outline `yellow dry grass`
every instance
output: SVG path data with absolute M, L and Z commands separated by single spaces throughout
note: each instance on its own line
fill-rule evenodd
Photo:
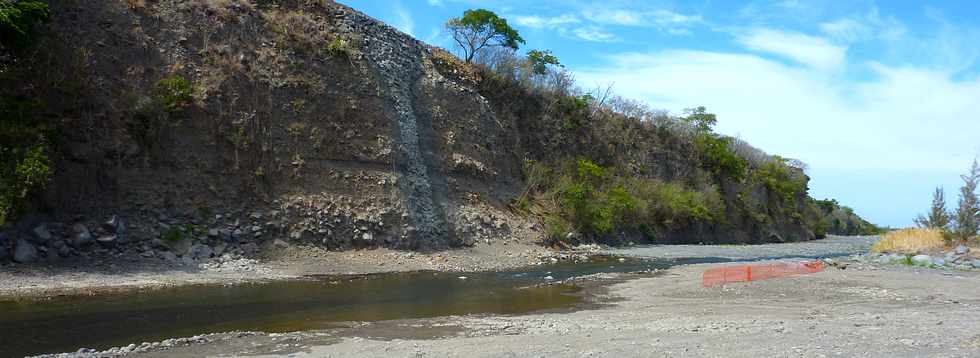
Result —
M 915 228 L 892 231 L 887 233 L 872 247 L 872 252 L 883 252 L 896 253 L 915 254 L 944 247 L 946 243 L 943 237 L 943 233 L 937 229 Z

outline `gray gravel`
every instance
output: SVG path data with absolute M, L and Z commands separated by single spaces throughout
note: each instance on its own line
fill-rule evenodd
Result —
M 880 236 L 851 236 L 847 237 L 831 236 L 825 239 L 805 242 L 755 245 L 648 245 L 619 248 L 608 248 L 600 250 L 601 253 L 628 257 L 678 259 L 683 258 L 714 258 L 740 261 L 796 257 L 819 257 L 842 256 L 867 253 Z

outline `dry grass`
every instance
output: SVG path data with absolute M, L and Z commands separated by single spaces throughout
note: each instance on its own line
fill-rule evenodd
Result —
M 876 243 L 872 248 L 872 252 L 883 252 L 896 253 L 915 254 L 935 249 L 939 249 L 945 246 L 946 242 L 943 237 L 941 230 L 935 229 L 914 228 L 894 231 L 884 234 L 881 240 Z

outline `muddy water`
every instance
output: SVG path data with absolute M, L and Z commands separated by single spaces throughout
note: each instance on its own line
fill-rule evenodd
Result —
M 473 314 L 519 314 L 541 310 L 569 308 L 582 301 L 578 287 L 567 284 L 541 285 L 546 282 L 601 272 L 634 272 L 668 267 L 677 261 L 596 258 L 589 262 L 544 265 L 519 271 L 472 273 L 443 273 L 423 272 L 383 274 L 353 277 L 320 277 L 304 280 L 230 286 L 190 286 L 120 294 L 55 298 L 43 301 L 0 301 L 0 357 L 75 351 L 82 347 L 99 349 L 170 338 L 236 330 L 278 332 L 330 328 L 340 322 L 381 320 Z

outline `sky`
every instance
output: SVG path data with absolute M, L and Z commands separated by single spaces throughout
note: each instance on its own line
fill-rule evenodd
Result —
M 718 116 L 717 132 L 738 137 L 771 154 L 798 159 L 807 163 L 811 195 L 816 198 L 835 198 L 875 224 L 896 227 L 910 226 L 916 214 L 927 212 L 935 186 L 944 186 L 950 208 L 956 205 L 962 175 L 980 151 L 980 20 L 973 15 L 980 12 L 980 1 L 811 1 L 775 0 L 738 2 L 725 0 L 643 1 L 621 0 L 586 1 L 466 0 L 339 0 L 344 3 L 431 44 L 451 49 L 453 43 L 441 24 L 471 8 L 486 8 L 507 19 L 527 42 L 520 50 L 551 49 L 584 90 L 611 85 L 616 94 L 646 102 L 649 106 L 680 115 L 684 109 L 703 105 Z

